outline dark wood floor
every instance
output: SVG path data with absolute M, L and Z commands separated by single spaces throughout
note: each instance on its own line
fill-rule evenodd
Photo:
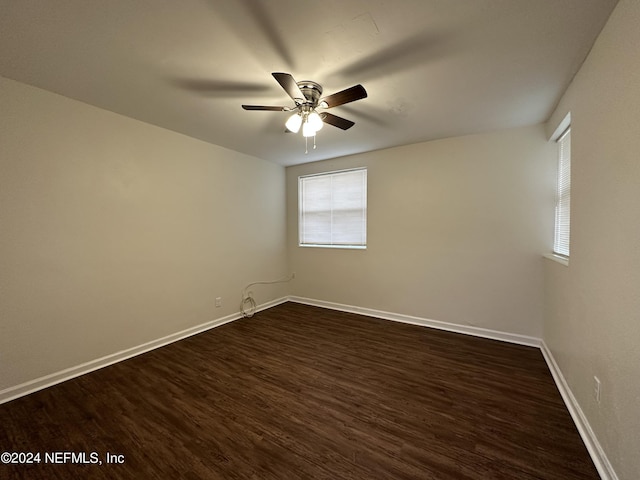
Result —
M 524 480 L 543 479 L 566 480 L 599 478 L 538 349 L 514 345 L 290 303 L 269 310 L 0 406 L 0 451 L 41 452 L 41 464 L 0 466 L 0 479 L 345 479 Z M 102 464 L 45 463 L 44 452 L 68 452 L 96 452 Z M 124 464 L 106 463 L 106 453 L 124 455 Z

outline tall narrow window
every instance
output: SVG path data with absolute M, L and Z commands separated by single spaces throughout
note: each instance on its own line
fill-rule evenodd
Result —
M 367 169 L 355 169 L 345 171 L 333 172 L 299 177 L 299 246 L 305 246 L 356 248 L 366 248 L 367 198 Z
M 570 249 L 570 215 L 571 171 L 571 131 L 569 126 L 565 131 L 557 140 L 559 153 L 557 197 L 555 219 L 555 228 L 554 253 L 562 256 L 569 257 Z

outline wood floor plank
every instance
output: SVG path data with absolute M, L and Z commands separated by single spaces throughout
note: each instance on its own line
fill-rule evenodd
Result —
M 0 479 L 129 479 L 152 478 L 219 479 L 296 479 L 555 480 L 594 480 L 599 478 L 539 350 L 532 348 L 296 304 L 287 303 L 229 324 L 8 403 L 0 406 L 0 452 L 97 452 L 103 465 L 66 464 L 0 465 Z M 124 455 L 124 464 L 105 464 L 106 452 Z

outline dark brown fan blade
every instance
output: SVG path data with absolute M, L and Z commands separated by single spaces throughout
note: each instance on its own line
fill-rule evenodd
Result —
M 367 93 L 362 85 L 359 84 L 328 96 L 321 99 L 320 103 L 326 103 L 326 108 L 330 108 L 365 98 L 367 97 Z
M 303 102 L 306 100 L 303 94 L 297 84 L 295 80 L 291 75 L 287 73 L 276 72 L 271 74 L 276 80 L 294 101 L 298 100 L 297 104 L 301 101 Z
M 332 125 L 341 129 L 346 130 L 352 127 L 355 123 L 351 121 L 341 117 L 334 115 L 330 113 L 322 113 L 321 116 L 322 120 L 326 123 Z
M 250 105 L 242 105 L 242 108 L 246 110 L 268 111 L 285 111 L 287 107 L 277 106 L 270 106 Z

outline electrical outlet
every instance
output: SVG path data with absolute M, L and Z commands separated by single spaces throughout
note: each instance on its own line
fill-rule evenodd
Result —
M 222 297 L 216 297 L 215 300 L 215 307 L 217 308 L 222 306 Z
M 594 376 L 594 389 L 593 394 L 594 392 L 594 397 L 598 404 L 600 404 L 601 400 L 602 389 L 600 379 L 599 381 L 598 377 Z

